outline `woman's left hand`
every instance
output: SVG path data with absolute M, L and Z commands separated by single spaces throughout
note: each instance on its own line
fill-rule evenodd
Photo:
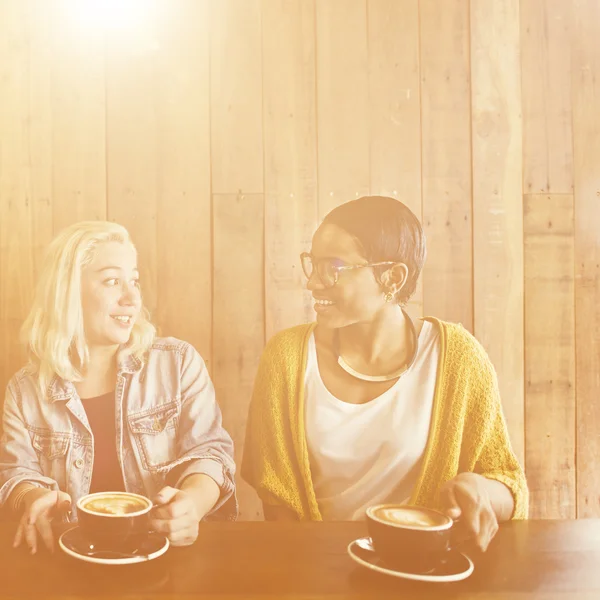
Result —
M 441 489 L 441 501 L 447 515 L 454 519 L 460 519 L 456 525 L 466 537 L 473 540 L 481 551 L 486 551 L 489 544 L 499 529 L 498 520 L 494 509 L 485 477 L 474 472 L 463 472 L 444 484 Z
M 198 526 L 203 515 L 198 515 L 196 505 L 191 494 L 186 491 L 167 486 L 162 489 L 154 499 L 155 507 L 151 514 L 151 526 L 153 530 L 162 533 L 168 537 L 170 543 L 175 546 L 185 546 L 194 543 L 198 536 Z

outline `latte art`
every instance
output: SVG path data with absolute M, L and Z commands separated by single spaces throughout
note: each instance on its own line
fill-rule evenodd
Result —
M 123 515 L 133 513 L 147 509 L 149 505 L 146 501 L 135 496 L 123 494 L 107 494 L 98 496 L 91 498 L 82 505 L 82 508 L 91 512 L 110 515 Z
M 426 512 L 422 510 L 405 507 L 382 507 L 373 512 L 373 516 L 379 520 L 387 523 L 414 528 L 419 528 L 426 529 L 445 525 L 448 521 L 442 517 Z

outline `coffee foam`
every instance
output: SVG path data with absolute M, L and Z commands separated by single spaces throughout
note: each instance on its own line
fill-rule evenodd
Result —
M 449 519 L 421 510 L 417 508 L 405 507 L 382 506 L 370 511 L 370 515 L 377 520 L 388 524 L 407 527 L 409 528 L 426 529 L 439 528 L 443 529 L 451 523 Z
M 85 500 L 81 505 L 82 508 L 90 512 L 105 515 L 119 516 L 136 513 L 147 509 L 150 505 L 148 501 L 138 496 L 123 494 L 103 494 L 91 497 Z

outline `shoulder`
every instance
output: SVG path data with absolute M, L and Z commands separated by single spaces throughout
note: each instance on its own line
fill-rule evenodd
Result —
M 265 347 L 262 358 L 267 361 L 276 362 L 293 358 L 301 359 L 304 346 L 309 335 L 315 327 L 315 323 L 308 323 L 281 330 L 270 338 Z
M 445 360 L 447 367 L 453 370 L 470 371 L 486 378 L 495 376 L 495 370 L 486 351 L 480 341 L 461 324 L 442 320 L 434 317 L 426 317 L 426 320 L 431 322 L 438 328 L 445 347 Z
M 147 352 L 147 365 L 158 365 L 171 364 L 182 365 L 196 364 L 203 368 L 206 362 L 192 344 L 174 337 L 156 337 Z

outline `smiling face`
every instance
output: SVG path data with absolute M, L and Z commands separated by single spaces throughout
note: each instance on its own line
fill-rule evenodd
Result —
M 391 306 L 384 299 L 384 288 L 377 280 L 371 267 L 339 271 L 336 284 L 327 288 L 320 279 L 317 269 L 313 269 L 307 285 L 315 300 L 315 308 L 318 323 L 330 328 L 339 328 L 358 323 L 368 323 L 374 320 Z M 351 265 L 366 265 L 369 261 L 362 255 L 358 244 L 353 237 L 337 225 L 323 224 L 315 233 L 312 243 L 311 254 L 315 262 L 324 259 L 328 259 L 338 266 Z
M 125 344 L 129 341 L 132 328 L 141 311 L 141 296 L 139 286 L 139 273 L 137 267 L 137 254 L 131 243 L 111 241 L 98 244 L 91 262 L 82 269 L 81 278 L 81 295 L 85 335 L 88 346 L 109 346 Z

